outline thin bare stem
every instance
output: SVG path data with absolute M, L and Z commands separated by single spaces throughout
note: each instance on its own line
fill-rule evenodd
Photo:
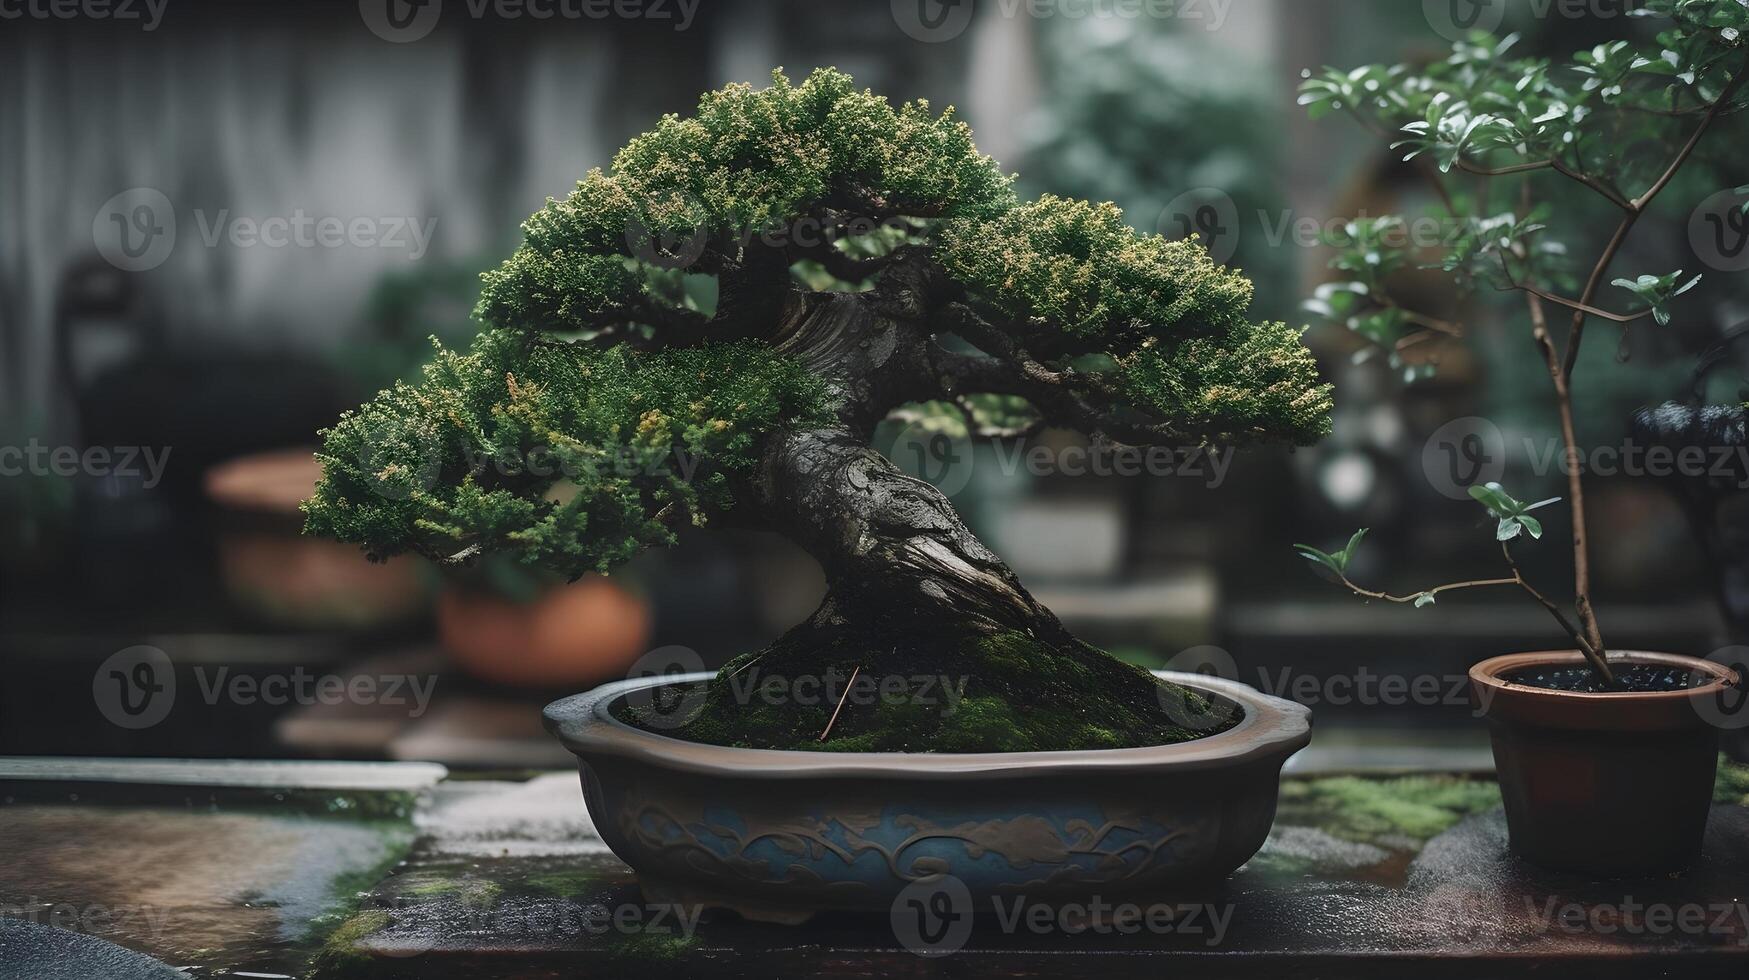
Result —
M 1583 313 L 1624 324 L 1631 323 L 1652 315 L 1653 311 L 1649 310 L 1633 315 L 1618 314 L 1558 296 L 1525 283 L 1518 282 L 1512 275 L 1503 252 L 1501 258 L 1502 269 L 1508 281 L 1508 286 L 1499 288 L 1499 291 L 1522 291 L 1554 304 Z
M 1337 579 L 1356 596 L 1402 604 L 1415 602 L 1426 596 L 1433 596 L 1444 592 L 1486 587 L 1513 586 L 1521 588 L 1547 610 L 1573 641 L 1607 685 L 1614 686 L 1616 682 L 1612 671 L 1602 653 L 1583 634 L 1555 603 L 1525 579 L 1506 542 L 1501 542 L 1503 558 L 1512 573 L 1511 577 L 1473 580 L 1444 584 L 1407 595 L 1398 595 L 1367 589 L 1353 582 L 1343 572 L 1336 572 Z
M 1521 584 L 1514 578 L 1503 578 L 1472 580 L 1444 584 L 1418 592 L 1406 595 L 1397 595 L 1366 589 L 1349 580 L 1345 575 L 1339 573 L 1338 577 L 1341 583 L 1357 596 L 1402 604 L 1414 602 L 1424 596 L 1435 595 L 1443 592 L 1475 588 Z
M 851 691 L 855 681 L 860 671 L 860 665 L 853 669 L 852 674 L 827 725 L 820 735 L 818 741 L 822 742 L 826 741 Z

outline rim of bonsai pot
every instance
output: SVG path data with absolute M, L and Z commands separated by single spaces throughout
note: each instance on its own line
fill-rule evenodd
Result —
M 1611 663 L 1678 667 L 1710 676 L 1705 684 L 1671 691 L 1574 692 L 1527 685 L 1507 680 L 1503 675 L 1538 666 L 1585 666 L 1589 662 L 1578 650 L 1552 650 L 1501 655 L 1472 665 L 1468 674 L 1477 694 L 1486 689 L 1492 703 L 1482 706 L 1483 714 L 1550 727 L 1656 730 L 1707 726 L 1706 716 L 1698 708 L 1699 702 L 1718 696 L 1724 689 L 1741 687 L 1741 679 L 1734 669 L 1705 659 L 1685 655 L 1640 651 L 1620 651 L 1611 653 Z
M 1136 748 L 982 753 L 821 752 L 743 748 L 687 741 L 632 726 L 611 715 L 612 706 L 633 690 L 660 685 L 708 681 L 714 672 L 630 679 L 612 683 L 549 704 L 542 713 L 546 728 L 577 756 L 608 755 L 699 774 L 775 778 L 892 776 L 913 779 L 951 779 L 1165 767 L 1177 771 L 1216 769 L 1291 755 L 1310 742 L 1310 710 L 1303 705 L 1264 694 L 1236 681 L 1192 673 L 1153 671 L 1160 678 L 1228 698 L 1243 707 L 1244 717 L 1231 729 L 1186 742 Z

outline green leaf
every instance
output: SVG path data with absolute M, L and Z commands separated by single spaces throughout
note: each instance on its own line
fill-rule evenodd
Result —
M 1523 529 L 1518 519 L 1507 517 L 1499 519 L 1496 537 L 1498 541 L 1505 542 L 1517 538 Z
M 1328 553 L 1309 545 L 1296 543 L 1294 547 L 1302 556 L 1329 569 L 1340 576 L 1344 576 L 1350 561 L 1358 545 L 1369 529 L 1363 527 L 1353 534 L 1344 548 L 1334 553 Z
M 1420 608 L 1435 604 L 1436 600 L 1434 593 L 1430 592 L 1422 592 L 1414 599 L 1414 608 Z
M 1524 515 L 1520 515 L 1515 519 L 1533 539 L 1540 539 L 1543 533 L 1543 529 L 1542 525 L 1538 519 Z
M 1341 574 L 1342 566 L 1336 557 L 1312 546 L 1297 543 L 1293 546 L 1304 557 L 1326 567 L 1332 571 Z
M 1468 487 L 1468 492 L 1471 497 L 1485 506 L 1494 517 L 1510 517 L 1518 503 L 1505 492 L 1499 483 L 1491 482 L 1484 485 Z
M 1348 564 L 1362 539 L 1368 532 L 1369 528 L 1361 528 L 1354 533 L 1340 554 L 1344 569 Z

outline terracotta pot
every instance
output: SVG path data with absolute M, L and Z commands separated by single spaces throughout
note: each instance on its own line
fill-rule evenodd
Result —
M 428 609 L 431 587 L 420 562 L 405 555 L 385 563 L 370 563 L 357 546 L 303 535 L 300 502 L 313 494 L 322 469 L 311 448 L 298 448 L 244 456 L 213 467 L 204 474 L 206 495 L 220 510 L 217 521 L 218 562 L 228 594 L 240 606 L 267 623 L 306 629 L 372 629 L 406 621 Z
M 1126 749 L 997 753 L 841 753 L 750 749 L 687 742 L 630 726 L 611 715 L 614 704 L 668 683 L 701 683 L 714 675 L 657 676 L 617 682 L 546 706 L 545 724 L 579 759 L 586 805 L 608 847 L 635 870 L 648 899 L 730 908 L 753 920 L 798 923 L 825 909 L 890 911 L 909 900 L 968 902 L 993 896 L 1023 896 L 1032 901 L 1087 901 L 1089 897 L 1154 901 L 1217 880 L 1250 858 L 1264 842 L 1274 818 L 1282 764 L 1311 739 L 1309 710 L 1223 678 L 1159 672 L 1161 676 L 1243 706 L 1243 719 L 1231 729 L 1189 743 Z
M 587 576 L 577 582 L 548 589 L 530 602 L 519 602 L 491 593 L 450 586 L 438 597 L 437 618 L 441 643 L 461 668 L 482 680 L 513 686 L 545 688 L 589 686 L 625 676 L 630 665 L 648 649 L 653 619 L 648 603 L 601 576 Z
M 1705 660 L 1670 654 L 1633 652 L 1611 655 L 1623 663 L 1684 667 L 1705 679 L 1696 687 L 1675 691 L 1587 693 L 1554 690 L 1514 683 L 1509 679 L 1531 668 L 1584 666 L 1584 656 L 1575 650 L 1510 654 L 1481 662 L 1470 669 L 1472 700 L 1490 725 L 1493 751 L 1514 853 L 1542 867 L 1607 875 L 1657 874 L 1683 869 L 1698 857 L 1711 804 L 1720 733 L 1709 720 L 1720 695 L 1741 683 L 1735 671 Z

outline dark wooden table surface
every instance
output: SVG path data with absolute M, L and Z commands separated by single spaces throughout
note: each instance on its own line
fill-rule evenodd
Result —
M 1007 976 L 1499 976 L 1749 977 L 1749 769 L 1724 770 L 1703 861 L 1683 875 L 1630 881 L 1593 881 L 1524 867 L 1507 856 L 1497 791 L 1487 778 L 1447 776 L 1289 778 L 1270 843 L 1230 880 L 1210 891 L 1168 896 L 1151 908 L 1077 909 L 995 903 L 963 909 L 968 924 L 929 943 L 899 918 L 826 915 L 792 929 L 649 903 L 587 824 L 574 772 L 496 779 L 443 778 L 438 767 L 390 764 L 149 765 L 141 762 L 0 761 L 0 978 L 249 977 L 261 978 L 898 975 Z

